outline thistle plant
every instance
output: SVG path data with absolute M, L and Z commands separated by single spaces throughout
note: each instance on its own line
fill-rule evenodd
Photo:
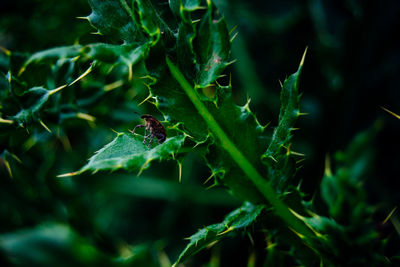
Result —
M 371 265 L 375 266 L 390 265 L 390 260 L 383 253 L 385 240 L 379 238 L 372 221 L 373 208 L 367 204 L 362 185 L 373 154 L 369 146 L 379 128 L 379 123 L 355 138 L 346 151 L 335 154 L 332 159 L 327 157 L 325 171 L 321 184 L 320 196 L 309 200 L 303 192 L 296 176 L 304 155 L 293 150 L 293 136 L 297 120 L 303 119 L 299 83 L 304 65 L 307 61 L 306 48 L 295 73 L 288 76 L 281 85 L 280 97 L 281 105 L 277 125 L 261 125 L 251 107 L 250 98 L 243 107 L 235 104 L 228 66 L 235 64 L 230 51 L 234 37 L 222 16 L 211 0 L 171 1 L 162 5 L 148 0 L 121 1 L 115 0 L 88 0 L 93 12 L 85 18 L 104 42 L 58 47 L 33 54 L 19 63 L 15 53 L 3 50 L 9 68 L 1 74 L 2 84 L 1 126 L 8 135 L 1 141 L 5 146 L 1 157 L 11 176 L 12 166 L 18 164 L 18 154 L 12 154 L 13 140 L 24 128 L 30 132 L 23 137 L 26 148 L 38 141 L 37 136 L 45 134 L 48 140 L 57 131 L 57 138 L 68 146 L 62 129 L 69 120 L 78 119 L 93 123 L 95 118 L 86 111 L 100 102 L 106 103 L 105 114 L 113 111 L 107 107 L 107 101 L 121 101 L 118 97 L 109 100 L 107 92 L 127 87 L 148 92 L 146 96 L 136 102 L 152 103 L 162 117 L 161 122 L 166 127 L 167 137 L 164 143 L 153 142 L 150 147 L 143 143 L 143 136 L 128 130 L 116 132 L 113 140 L 99 148 L 81 168 L 60 173 L 57 179 L 74 179 L 80 175 L 89 173 L 119 171 L 140 175 L 156 161 L 174 161 L 181 168 L 183 159 L 190 153 L 198 153 L 209 168 L 210 176 L 203 179 L 214 187 L 223 186 L 242 202 L 241 206 L 226 215 L 222 222 L 203 227 L 192 235 L 180 254 L 174 261 L 175 267 L 216 242 L 237 234 L 264 235 L 267 240 L 265 266 L 279 266 L 289 262 L 309 266 Z M 322 200 L 325 204 L 315 205 L 316 200 Z M 38 76 L 42 85 L 35 84 Z M 335 168 L 330 167 L 333 160 Z M 11 248 L 4 245 L 6 251 Z

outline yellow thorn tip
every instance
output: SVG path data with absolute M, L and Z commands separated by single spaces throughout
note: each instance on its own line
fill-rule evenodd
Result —
M 332 175 L 332 173 L 330 163 L 330 159 L 329 155 L 326 155 L 325 162 L 325 175 L 329 177 L 333 176 Z
M 73 172 L 57 175 L 56 177 L 60 178 L 65 177 L 75 176 L 81 173 L 78 171 L 77 172 Z
M 308 49 L 308 45 L 305 49 L 304 53 L 303 54 L 302 59 L 300 63 L 299 67 L 302 67 L 304 64 L 305 57 Z
M 382 223 L 382 224 L 386 224 L 387 222 L 392 216 L 397 209 L 397 207 L 394 207 Z
M 398 119 L 400 119 L 400 115 L 397 114 L 381 106 L 382 109 L 392 115 Z

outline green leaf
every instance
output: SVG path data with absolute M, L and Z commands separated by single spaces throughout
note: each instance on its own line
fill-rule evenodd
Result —
M 199 63 L 195 81 L 198 86 L 205 87 L 217 80 L 224 69 L 228 66 L 228 62 L 230 54 L 231 43 L 226 23 L 224 19 L 219 15 L 217 10 L 210 0 L 208 3 L 207 13 L 203 17 L 200 23 L 194 45 L 198 63 Z
M 34 228 L 22 230 L 0 235 L 0 250 L 4 251 L 10 259 L 17 260 L 19 264 L 24 265 L 38 266 L 51 265 L 63 266 L 82 265 L 95 265 L 107 262 L 112 263 L 97 248 L 88 242 L 86 238 L 81 237 L 67 225 L 52 223 L 47 223 Z
M 149 36 L 152 40 L 155 44 L 161 36 L 161 31 L 158 25 L 161 21 L 158 17 L 156 12 L 153 7 L 150 1 L 144 0 L 134 0 L 134 7 L 135 15 L 137 25 L 142 28 L 142 32 Z
M 20 72 L 21 73 L 25 70 L 28 65 L 40 63 L 46 63 L 53 62 L 53 61 L 65 58 L 73 58 L 79 55 L 82 47 L 81 45 L 74 45 L 70 46 L 58 47 L 49 49 L 35 53 L 28 58 L 21 69 Z
M 137 25 L 135 23 L 132 10 L 128 6 L 125 0 L 121 1 L 115 0 L 88 0 L 93 12 L 87 17 L 93 27 L 97 29 L 99 33 L 107 37 L 107 39 L 114 43 L 126 43 L 133 44 L 135 43 L 139 45 L 148 41 L 142 31 L 138 29 Z
M 124 254 L 120 253 L 117 257 L 108 255 L 101 250 L 85 236 L 81 236 L 74 229 L 67 225 L 57 223 L 49 222 L 35 227 L 8 233 L 0 235 L 0 251 L 5 253 L 4 257 L 13 263 L 18 262 L 19 265 L 26 266 L 100 266 L 104 265 L 111 266 L 147 266 L 152 267 L 160 266 L 158 259 L 154 255 L 158 253 L 155 248 L 147 244 L 140 244 L 133 247 L 124 244 Z
M 49 100 L 52 95 L 57 93 L 66 87 L 71 86 L 91 72 L 94 65 L 95 64 L 91 64 L 88 69 L 72 82 L 51 90 L 41 87 L 34 87 L 29 89 L 21 94 L 18 99 L 20 103 L 21 109 L 16 115 L 9 117 L 21 125 L 25 125 L 29 124 L 34 121 L 39 121 L 46 130 L 50 131 L 41 119 L 40 113 L 45 105 Z
M 244 155 L 242 151 L 238 149 L 237 145 L 231 141 L 230 136 L 234 135 L 230 132 L 226 132 L 220 125 L 221 122 L 217 121 L 213 114 L 207 109 L 206 105 L 212 102 L 209 101 L 202 102 L 197 93 L 176 66 L 167 58 L 166 60 L 171 73 L 178 82 L 186 94 L 189 99 L 195 107 L 200 115 L 212 132 L 216 139 L 219 146 L 226 151 L 234 162 L 238 165 L 245 175 L 246 176 L 238 176 L 238 180 L 235 181 L 235 184 L 249 185 L 247 188 L 246 186 L 235 188 L 239 191 L 233 191 L 240 197 L 249 198 L 254 201 L 260 201 L 265 202 L 266 199 L 275 209 L 276 214 L 280 217 L 291 227 L 297 231 L 302 235 L 308 236 L 312 236 L 313 234 L 309 228 L 308 228 L 291 213 L 286 205 L 278 196 L 269 182 L 265 180 L 265 178 L 261 176 L 257 167 L 257 162 L 252 164 Z M 260 192 L 264 198 L 264 201 L 255 198 L 259 195 Z M 230 124 L 235 123 L 239 120 L 233 120 L 229 122 L 224 122 Z M 247 140 L 240 138 L 242 142 Z M 300 65 L 303 63 L 304 57 Z
M 179 18 L 181 15 L 181 13 L 186 12 L 194 11 L 202 8 L 200 5 L 201 0 L 170 0 L 169 3 L 171 10 L 175 16 Z
M 274 188 L 280 192 L 284 192 L 294 176 L 296 169 L 295 162 L 292 156 L 292 152 L 290 149 L 291 144 L 290 142 L 292 137 L 291 133 L 294 128 L 294 124 L 295 122 L 301 114 L 299 109 L 300 103 L 300 96 L 298 90 L 298 84 L 307 49 L 306 49 L 298 69 L 297 72 L 289 76 L 283 83 L 281 93 L 281 105 L 278 125 L 274 130 L 270 143 L 266 151 L 262 156 L 263 161 L 268 167 L 268 176 Z
M 221 223 L 211 225 L 201 229 L 196 233 L 189 238 L 190 242 L 181 254 L 173 266 L 175 266 L 179 263 L 184 261 L 190 257 L 197 253 L 206 247 L 210 244 L 227 236 L 228 233 L 235 232 L 243 229 L 249 226 L 255 222 L 261 213 L 265 209 L 265 205 L 253 205 L 247 202 L 245 202 L 241 207 L 229 213 Z
M 10 51 L 2 47 L 0 47 L 0 72 L 6 73 L 9 69 L 10 65 L 11 53 Z
M 75 45 L 71 46 L 54 48 L 38 52 L 30 56 L 24 64 L 21 72 L 26 70 L 24 69 L 31 64 L 44 63 L 50 63 L 61 59 L 74 58 L 78 56 L 82 56 L 86 59 L 92 60 L 96 60 L 110 64 L 123 63 L 127 65 L 133 65 L 143 58 L 147 56 L 148 50 L 148 45 L 139 45 L 133 44 L 115 45 L 100 43 L 93 43 L 95 44 L 81 45 Z
M 337 152 L 335 155 L 335 161 L 336 171 L 332 171 L 330 167 L 330 161 L 328 157 L 326 163 L 326 167 L 324 176 L 321 182 L 321 197 L 328 206 L 330 216 L 341 222 L 349 223 L 351 221 L 356 222 L 361 219 L 367 211 L 365 206 L 366 194 L 361 188 L 367 177 L 366 176 L 371 170 L 374 153 L 373 141 L 377 133 L 381 127 L 381 122 L 377 121 L 371 128 L 358 134 L 352 141 L 344 152 Z M 354 211 L 355 208 L 359 209 L 360 213 Z
M 138 46 L 135 44 L 118 45 L 102 44 L 91 44 L 83 47 L 81 54 L 90 60 L 95 60 L 115 65 L 118 64 L 122 64 L 127 65 L 130 71 L 133 66 L 142 60 L 147 57 L 149 50 L 149 46 L 146 44 Z
M 35 120 L 39 120 L 40 118 L 38 113 L 46 102 L 47 102 L 51 95 L 58 91 L 63 88 L 62 87 L 52 90 L 48 90 L 42 87 L 32 87 L 22 95 L 24 102 L 25 107 L 17 114 L 10 118 L 18 123 L 25 125 L 30 123 Z
M 217 183 L 226 184 L 237 197 L 256 203 L 264 202 L 265 200 L 259 193 L 255 186 L 245 177 L 243 171 L 225 150 L 218 141 L 214 144 L 213 139 L 210 135 L 210 127 L 205 121 L 198 109 L 194 107 L 192 102 L 187 95 L 182 92 L 179 84 L 172 80 L 167 75 L 160 78 L 160 80 L 150 88 L 152 95 L 157 97 L 157 106 L 170 122 L 181 123 L 184 131 L 198 144 L 205 142 L 208 147 L 208 152 L 205 156 L 213 174 L 217 179 Z M 209 113 L 204 116 L 210 116 L 221 126 L 223 131 L 229 136 L 231 140 L 250 162 L 261 169 L 265 168 L 259 158 L 267 144 L 267 138 L 263 133 L 263 128 L 257 121 L 254 115 L 250 111 L 248 103 L 242 107 L 237 106 L 233 100 L 230 86 L 224 87 L 216 85 L 217 94 L 217 98 L 215 102 L 206 100 L 201 102 L 204 107 L 204 112 Z
M 140 172 L 149 167 L 151 162 L 155 160 L 164 160 L 173 158 L 174 154 L 178 153 L 185 139 L 184 135 L 175 136 L 170 138 L 167 138 L 165 142 L 161 144 L 157 144 L 157 140 L 153 140 L 152 148 L 148 148 L 148 145 L 143 143 L 143 137 L 129 133 L 119 133 L 115 139 L 98 151 L 97 151 L 95 155 L 90 158 L 88 163 L 77 172 L 73 173 L 73 175 L 79 174 L 88 171 L 96 172 L 102 170 L 111 170 L 124 169 L 130 171 L 140 170 Z

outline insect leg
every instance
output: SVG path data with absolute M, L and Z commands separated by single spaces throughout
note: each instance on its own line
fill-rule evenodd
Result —
M 133 135 L 136 129 L 137 128 L 146 127 L 146 125 L 137 125 L 137 127 L 136 125 L 132 131 L 131 129 L 131 132 Z
M 164 142 L 166 140 L 166 136 L 164 134 L 160 133 L 157 135 L 158 140 L 158 144 L 160 144 Z
M 154 138 L 155 135 L 153 134 L 151 134 L 151 136 L 148 147 L 149 149 L 151 147 L 151 143 Z

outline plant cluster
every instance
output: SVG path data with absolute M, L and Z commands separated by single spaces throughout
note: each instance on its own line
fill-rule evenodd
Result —
M 296 174 L 304 159 L 304 155 L 294 150 L 293 138 L 297 119 L 304 118 L 300 106 L 299 81 L 306 58 L 306 49 L 296 72 L 286 78 L 281 85 L 279 118 L 277 125 L 262 125 L 250 108 L 250 98 L 243 107 L 236 104 L 233 96 L 229 68 L 234 62 L 231 56 L 231 45 L 236 34 L 229 30 L 223 17 L 211 1 L 194 0 L 161 2 L 145 0 L 124 1 L 112 0 L 103 1 L 89 0 L 92 12 L 86 19 L 101 37 L 101 42 L 97 42 L 52 48 L 28 56 L 3 49 L 0 61 L 0 134 L 2 174 L 12 177 L 7 183 L 13 183 L 15 187 L 48 181 L 61 195 L 69 190 L 57 184 L 76 179 L 80 176 L 98 172 L 133 172 L 139 175 L 159 161 L 175 161 L 180 171 L 184 160 L 193 152 L 200 156 L 209 169 L 209 178 L 203 180 L 211 187 L 224 187 L 242 202 L 241 206 L 232 211 L 219 223 L 203 227 L 190 237 L 187 245 L 174 261 L 174 267 L 189 260 L 197 253 L 229 237 L 246 234 L 251 238 L 262 235 L 266 256 L 257 262 L 266 266 L 284 266 L 288 264 L 301 264 L 307 266 L 378 266 L 389 265 L 397 259 L 385 256 L 385 247 L 389 239 L 381 234 L 373 219 L 374 209 L 368 202 L 363 185 L 375 152 L 370 146 L 380 127 L 379 121 L 368 130 L 357 135 L 346 150 L 326 159 L 325 171 L 319 190 L 312 198 L 303 192 Z M 46 246 L 45 238 L 68 239 L 67 247 L 60 248 L 57 252 L 73 251 L 83 257 L 76 257 L 77 264 L 91 264 L 108 262 L 116 265 L 139 264 L 169 265 L 159 257 L 155 260 L 145 248 L 122 249 L 128 256 L 116 259 L 103 253 L 101 247 L 94 245 L 65 225 L 56 223 L 43 228 L 35 229 L 29 242 Z M 149 149 L 143 142 L 143 136 L 126 130 L 116 131 L 112 140 L 104 146 L 105 137 L 110 135 L 109 126 L 132 125 L 132 119 L 140 107 L 132 98 L 141 98 L 140 102 L 153 104 L 167 132 L 167 139 L 161 145 L 154 141 Z M 27 254 L 21 242 L 27 242 L 26 235 L 0 235 L 0 247 L 6 261 L 41 263 L 39 246 Z M 91 151 L 71 151 L 70 135 L 92 142 L 90 146 L 103 147 L 93 154 L 86 164 L 69 159 L 75 154 L 85 154 Z M 53 192 L 26 192 L 14 197 L 22 202 L 38 195 L 57 195 Z M 37 171 L 39 179 L 33 182 L 27 179 L 39 160 L 44 162 Z M 121 109 L 133 116 L 115 118 Z M 54 165 L 60 166 L 56 179 L 50 170 Z M 55 156 L 60 146 L 66 151 L 63 157 Z M 90 132 L 81 130 L 96 125 Z M 389 223 L 387 218 L 379 227 Z M 74 169 L 79 164 L 83 167 Z

